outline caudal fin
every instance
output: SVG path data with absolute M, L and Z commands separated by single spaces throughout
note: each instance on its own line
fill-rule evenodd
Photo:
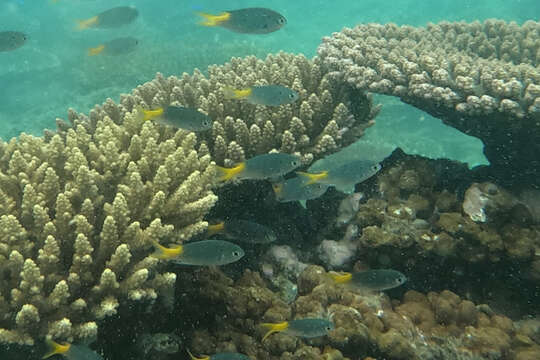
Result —
M 98 46 L 97 47 L 88 49 L 88 56 L 95 56 L 101 53 L 102 53 L 105 48 L 105 45 L 102 44 Z
M 183 248 L 182 245 L 174 245 L 173 247 L 169 248 L 166 247 L 160 244 L 156 241 L 152 241 L 152 243 L 156 249 L 152 256 L 153 257 L 163 260 L 168 260 L 173 259 L 177 257 L 183 252 Z
M 319 173 L 298 172 L 296 172 L 296 174 L 306 179 L 308 180 L 302 185 L 305 186 L 310 185 L 319 182 L 324 179 L 328 177 L 328 171 L 323 171 Z
M 99 17 L 95 16 L 88 19 L 82 20 L 77 20 L 77 29 L 80 30 L 84 30 L 89 28 L 98 23 L 98 18 Z
M 55 342 L 52 340 L 48 339 L 47 338 L 46 343 L 48 349 L 46 354 L 42 357 L 42 359 L 46 359 L 54 355 L 59 354 L 64 354 L 69 350 L 71 345 L 69 344 L 63 345 Z
M 197 12 L 197 14 L 205 19 L 200 22 L 199 21 L 199 25 L 212 27 L 221 25 L 222 23 L 227 21 L 230 17 L 230 13 L 226 12 L 221 13 L 217 15 L 214 15 L 202 12 Z
M 243 99 L 248 97 L 252 92 L 251 88 L 241 89 L 236 89 L 232 87 L 228 86 L 226 86 L 222 88 L 223 94 L 226 99 L 233 99 L 238 100 Z
M 243 172 L 245 168 L 245 162 L 243 162 L 238 165 L 232 168 L 223 168 L 225 167 L 216 166 L 218 173 L 218 181 L 226 181 L 234 178 L 239 174 Z
M 277 323 L 263 323 L 260 325 L 264 328 L 268 329 L 267 333 L 264 336 L 261 342 L 262 342 L 272 334 L 278 332 L 284 331 L 288 328 L 289 324 L 287 321 L 283 321 L 285 322 Z
M 225 228 L 224 226 L 224 222 L 219 222 L 219 223 L 211 225 L 208 225 L 207 231 L 206 234 L 207 237 L 210 237 L 216 234 L 222 233 L 223 232 Z
M 333 282 L 337 284 L 341 284 L 348 283 L 352 278 L 352 274 L 348 272 L 341 272 L 339 273 L 335 272 L 332 272 L 328 273 L 329 277 L 333 280 Z

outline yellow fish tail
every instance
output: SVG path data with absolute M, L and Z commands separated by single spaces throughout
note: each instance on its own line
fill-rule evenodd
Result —
M 169 248 L 165 247 L 157 242 L 158 241 L 152 241 L 153 244 L 156 249 L 156 251 L 150 256 L 152 256 L 159 259 L 166 260 L 174 259 L 175 258 L 182 254 L 183 250 L 183 249 L 182 245 L 174 245 L 173 247 Z
M 227 86 L 226 85 L 223 89 L 223 93 L 225 98 L 228 99 L 235 99 L 237 100 L 246 98 L 250 96 L 252 92 L 252 88 L 241 89 L 237 89 Z
M 283 190 L 283 184 L 281 183 L 275 183 L 271 185 L 275 195 L 279 197 L 279 195 L 280 197 Z
M 264 336 L 261 342 L 262 342 L 272 334 L 286 330 L 290 324 L 286 321 L 283 322 L 279 323 L 262 323 L 261 326 L 267 329 L 268 329 L 268 331 Z
M 90 48 L 88 51 L 88 56 L 95 56 L 101 53 L 102 53 L 105 48 L 105 45 L 102 44 L 94 48 Z
M 348 283 L 352 278 L 352 274 L 348 272 L 342 272 L 340 273 L 332 272 L 328 274 L 333 281 L 337 284 L 341 284 Z
M 42 359 L 46 359 L 54 355 L 59 354 L 64 354 L 68 352 L 70 348 L 70 344 L 63 345 L 55 342 L 53 340 L 47 339 L 46 342 L 48 349 L 47 353 L 42 357 Z
M 209 237 L 219 233 L 222 233 L 224 230 L 225 229 L 224 222 L 221 222 L 216 224 L 208 226 L 206 235 Z
M 226 181 L 232 179 L 244 171 L 245 167 L 245 162 L 243 162 L 238 165 L 232 168 L 226 168 L 217 166 L 217 168 L 219 175 L 218 181 Z
M 191 359 L 192 360 L 210 360 L 210 356 L 204 356 L 200 358 L 195 357 L 190 351 L 191 350 L 187 349 L 186 350 Z
M 304 186 L 310 185 L 320 181 L 328 177 L 328 171 L 323 171 L 319 173 L 298 172 L 295 173 L 298 175 L 304 177 L 308 179 L 304 184 Z
M 163 108 L 159 108 L 154 110 L 145 110 L 141 105 L 137 105 L 135 109 L 137 110 L 138 116 L 137 114 L 137 119 L 141 121 L 145 121 L 152 120 L 162 115 L 164 111 L 164 109 Z
M 197 16 L 198 15 L 204 18 L 204 20 L 199 23 L 199 25 L 212 27 L 221 25 L 222 23 L 227 21 L 230 17 L 230 13 L 226 12 L 221 13 L 217 15 L 214 15 L 202 12 L 197 12 Z
M 98 23 L 98 18 L 99 17 L 95 16 L 85 20 L 77 20 L 77 28 L 78 30 L 82 30 L 87 29 Z

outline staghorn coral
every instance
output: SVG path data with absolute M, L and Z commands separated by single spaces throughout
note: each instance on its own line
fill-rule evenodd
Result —
M 139 303 L 150 307 L 160 295 L 166 307 L 172 305 L 176 275 L 159 269 L 157 259 L 148 256 L 152 240 L 157 241 L 164 237 L 179 242 L 205 230 L 207 223 L 201 220 L 218 199 L 211 191 L 215 170 L 209 155 L 200 155 L 195 149 L 197 139 L 194 133 L 178 131 L 167 137 L 160 133 L 160 128 L 151 123 L 140 123 L 130 114 L 126 114 L 121 126 L 108 116 L 92 120 L 92 133 L 82 124 L 46 139 L 23 134 L 7 143 L 0 143 L 0 248 L 0 343 L 32 344 L 45 336 L 68 341 L 90 341 L 96 337 L 99 321 L 116 314 L 120 306 Z
M 191 75 L 184 73 L 180 78 L 172 76 L 167 78 L 158 73 L 155 79 L 134 89 L 131 95 L 122 95 L 119 106 L 109 100 L 101 107 L 97 107 L 89 113 L 89 126 L 106 114 L 118 122 L 139 103 L 146 108 L 154 108 L 174 104 L 201 109 L 215 120 L 212 131 L 200 134 L 200 153 L 211 153 L 216 163 L 228 166 L 258 154 L 265 153 L 275 149 L 282 152 L 302 154 L 305 164 L 350 144 L 362 136 L 364 129 L 372 125 L 379 108 L 373 106 L 370 97 L 348 85 L 332 80 L 322 72 L 319 64 L 300 55 L 281 53 L 260 60 L 253 56 L 243 58 L 233 58 L 230 63 L 220 66 L 209 66 L 207 77 L 197 70 Z M 242 101 L 224 99 L 221 89 L 226 85 L 240 88 L 266 84 L 281 84 L 296 90 L 300 96 L 299 100 L 292 104 L 275 107 L 256 106 Z M 71 124 L 86 122 L 87 118 L 70 110 L 67 117 Z M 68 123 L 58 120 L 58 129 L 64 131 L 70 127 Z
M 406 26 L 368 24 L 358 26 L 352 29 L 347 28 L 324 39 L 318 50 L 318 56 L 326 71 L 360 89 L 399 97 L 404 101 L 428 112 L 461 131 L 481 139 L 485 145 L 485 154 L 500 177 L 513 181 L 512 176 L 526 177 L 528 181 L 538 183 L 538 163 L 536 158 L 540 145 L 540 39 L 540 23 L 529 21 L 520 26 L 515 23 L 496 20 L 486 20 L 486 22 L 429 24 L 425 29 Z

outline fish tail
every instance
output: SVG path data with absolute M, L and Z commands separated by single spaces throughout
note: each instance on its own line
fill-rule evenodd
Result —
M 170 248 L 168 248 L 158 243 L 157 241 L 153 240 L 152 243 L 156 249 L 154 253 L 151 254 L 151 256 L 162 260 L 167 260 L 172 259 L 177 257 L 183 252 L 183 248 L 182 245 L 176 245 Z
M 337 284 L 341 284 L 349 282 L 352 278 L 352 274 L 348 272 L 343 272 L 339 273 L 333 272 L 331 272 L 328 274 L 333 281 Z
M 218 166 L 216 166 L 217 170 L 218 170 L 219 176 L 218 181 L 226 181 L 232 179 L 244 171 L 245 167 L 245 162 L 243 162 L 238 165 L 232 168 L 226 168 Z
M 204 18 L 204 20 L 199 23 L 199 25 L 212 27 L 221 25 L 222 23 L 227 21 L 230 17 L 230 13 L 226 12 L 221 13 L 217 15 L 214 15 L 202 12 L 197 12 L 197 16 L 198 15 Z
M 145 121 L 152 120 L 162 115 L 164 111 L 163 108 L 161 108 L 154 110 L 146 110 L 140 105 L 138 105 L 134 108 L 137 110 L 138 116 L 137 114 L 137 119 L 141 121 Z
M 79 30 L 83 30 L 87 29 L 96 24 L 97 24 L 98 20 L 98 18 L 99 17 L 95 16 L 88 19 L 82 20 L 77 20 L 77 29 Z
M 193 355 L 190 351 L 190 350 L 186 348 L 186 350 L 191 359 L 192 360 L 210 360 L 210 356 L 203 356 L 202 358 L 198 358 Z
M 102 53 L 105 48 L 105 45 L 102 44 L 94 48 L 90 48 L 87 55 L 90 56 L 94 56 L 99 54 Z
M 279 323 L 263 323 L 260 325 L 264 328 L 268 329 L 267 333 L 264 336 L 261 342 L 262 342 L 272 334 L 286 330 L 290 324 L 286 321 L 283 322 Z
M 252 93 L 252 89 L 251 88 L 241 89 L 236 89 L 232 87 L 226 85 L 223 89 L 223 94 L 226 99 L 237 99 L 235 100 L 247 98 Z
M 54 355 L 59 354 L 65 354 L 69 349 L 71 345 L 69 344 L 64 345 L 57 343 L 52 340 L 48 339 L 47 338 L 46 343 L 48 349 L 46 354 L 42 357 L 42 359 L 46 359 Z
M 283 183 L 274 183 L 272 184 L 272 188 L 273 190 L 275 195 L 279 197 L 280 196 L 281 196 L 283 189 Z
M 208 225 L 207 231 L 206 233 L 207 237 L 210 237 L 216 234 L 223 232 L 225 228 L 224 223 L 225 222 L 219 222 L 219 223 L 211 225 Z
M 328 177 L 328 171 L 323 171 L 319 173 L 298 172 L 296 172 L 296 174 L 305 178 L 307 178 L 307 182 L 305 182 L 303 186 L 305 186 L 313 184 L 322 180 Z

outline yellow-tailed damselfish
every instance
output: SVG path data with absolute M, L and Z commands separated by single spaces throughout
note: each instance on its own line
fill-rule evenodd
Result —
M 238 33 L 253 34 L 264 34 L 273 32 L 282 28 L 287 22 L 284 16 L 273 10 L 265 8 L 246 8 L 242 9 L 227 11 L 214 15 L 202 12 L 196 13 L 204 18 L 200 25 L 212 27 L 219 26 Z
M 310 338 L 324 336 L 334 329 L 334 325 L 332 321 L 321 318 L 304 318 L 306 319 L 301 319 L 289 321 L 285 321 L 280 323 L 264 323 L 260 325 L 269 331 L 263 336 L 262 342 L 272 334 L 278 332 L 282 332 L 289 335 L 306 338 Z
M 288 173 L 301 166 L 301 158 L 296 155 L 281 153 L 269 153 L 256 156 L 245 161 L 232 168 L 217 167 L 220 181 L 224 181 L 232 179 L 252 179 L 259 180 L 279 177 Z
M 192 242 L 185 245 L 175 245 L 169 248 L 163 246 L 156 242 L 153 243 L 156 249 L 153 256 L 160 259 L 170 261 L 178 264 L 187 265 L 205 266 L 224 265 L 240 260 L 245 254 L 242 248 L 232 243 L 221 240 L 204 240 L 202 241 Z
M 114 28 L 123 26 L 128 24 L 134 21 L 138 16 L 138 11 L 136 8 L 127 6 L 121 6 L 106 10 L 90 18 L 83 20 L 78 20 L 78 29 L 81 30 L 92 28 Z
M 278 85 L 265 85 L 261 86 L 254 86 L 242 89 L 237 89 L 226 86 L 223 89 L 223 94 L 226 99 L 233 99 L 240 100 L 244 99 L 248 102 L 252 104 L 270 106 L 278 106 L 295 102 L 299 97 L 297 92 L 284 86 Z
M 12 51 L 23 46 L 26 41 L 29 37 L 27 35 L 21 32 L 15 31 L 2 31 L 0 34 L 0 52 Z
M 381 291 L 391 289 L 403 285 L 407 280 L 405 275 L 398 271 L 390 269 L 373 269 L 375 270 L 370 270 L 352 273 L 345 272 L 339 273 L 329 273 L 330 276 L 336 284 L 344 284 L 348 286 L 362 290 L 373 291 Z
M 256 243 L 260 244 L 265 243 L 270 243 L 276 240 L 276 236 L 273 230 L 270 228 L 252 221 L 239 219 L 237 220 L 229 220 L 208 226 L 207 236 L 212 236 L 218 234 L 224 234 L 227 238 L 248 243 Z
M 141 106 L 137 106 L 137 110 L 139 118 L 144 121 L 153 120 L 161 124 L 190 131 L 197 132 L 208 130 L 212 128 L 213 122 L 209 116 L 193 108 L 182 107 L 182 106 L 169 105 L 164 107 L 151 110 L 144 110 Z
M 115 56 L 127 54 L 135 50 L 139 43 L 138 39 L 131 37 L 124 37 L 120 38 L 117 38 L 103 43 L 95 47 L 88 50 L 88 56 L 105 55 L 111 56 Z

